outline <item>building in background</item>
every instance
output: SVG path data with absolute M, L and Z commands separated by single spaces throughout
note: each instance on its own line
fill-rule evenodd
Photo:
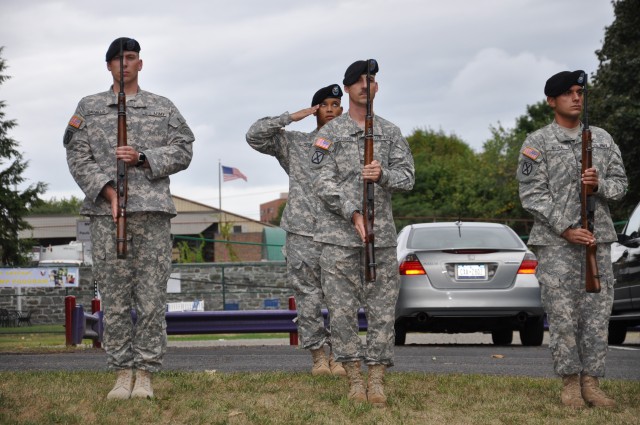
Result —
M 281 193 L 280 198 L 261 204 L 260 205 L 260 222 L 265 223 L 273 223 L 278 216 L 279 211 L 281 206 L 287 202 L 288 197 L 288 193 Z
M 266 222 L 261 222 L 223 210 L 173 195 L 173 199 L 178 213 L 171 221 L 171 232 L 174 239 L 174 261 L 193 262 L 257 261 L 278 259 L 271 255 L 264 259 L 263 245 L 265 238 L 264 229 L 277 227 Z M 36 215 L 25 217 L 33 228 L 19 232 L 19 237 L 35 239 L 43 251 L 50 247 L 79 242 L 90 244 L 88 233 L 88 218 L 76 215 Z M 39 261 L 37 252 L 34 252 L 34 261 Z M 226 240 L 239 243 L 227 243 L 222 240 Z M 187 261 L 190 257 L 195 261 Z

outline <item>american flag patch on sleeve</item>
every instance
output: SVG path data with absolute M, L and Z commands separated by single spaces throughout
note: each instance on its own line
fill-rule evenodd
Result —
M 313 146 L 325 150 L 329 150 L 332 144 L 332 142 L 323 138 L 317 138 Z
M 79 128 L 82 123 L 82 119 L 76 115 L 73 115 L 69 122 L 69 126 L 71 126 L 75 128 Z
M 527 157 L 533 160 L 535 160 L 539 157 L 540 153 L 539 151 L 531 147 L 526 147 L 522 150 L 522 154 Z

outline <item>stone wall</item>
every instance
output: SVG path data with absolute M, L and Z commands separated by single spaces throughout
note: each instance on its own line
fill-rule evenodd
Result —
M 269 300 L 266 304 L 272 307 L 276 302 L 280 309 L 288 309 L 288 299 L 294 292 L 286 286 L 286 268 L 284 262 L 265 262 L 174 264 L 172 273 L 179 274 L 180 293 L 168 293 L 166 302 L 179 302 L 203 300 L 205 311 L 231 309 L 252 310 L 265 308 L 265 300 Z M 15 309 L 20 305 L 22 312 L 32 310 L 31 324 L 51 324 L 64 323 L 64 298 L 68 295 L 76 296 L 76 304 L 82 304 L 89 313 L 91 309 L 91 300 L 94 296 L 94 285 L 91 267 L 81 267 L 80 272 L 80 283 L 78 288 L 4 288 L 0 289 L 0 308 Z

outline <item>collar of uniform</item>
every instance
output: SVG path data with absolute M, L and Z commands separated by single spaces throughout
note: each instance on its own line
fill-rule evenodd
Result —
M 134 107 L 145 107 L 145 103 L 143 97 L 143 93 L 142 89 L 138 86 L 138 90 L 136 94 L 133 99 L 127 97 L 127 106 Z M 109 96 L 110 100 L 108 103 L 109 106 L 118 104 L 118 94 L 113 92 L 113 84 L 107 92 Z
M 574 142 L 575 140 L 568 136 L 565 132 L 563 127 L 562 127 L 554 120 L 551 125 L 552 130 L 555 136 L 559 142 Z
M 349 134 L 353 136 L 357 136 L 360 132 L 364 133 L 364 129 L 359 127 L 356 121 L 347 113 L 346 115 L 351 124 L 352 128 Z M 378 117 L 377 120 L 374 114 L 373 127 L 373 136 L 380 136 L 383 134 L 381 125 Z

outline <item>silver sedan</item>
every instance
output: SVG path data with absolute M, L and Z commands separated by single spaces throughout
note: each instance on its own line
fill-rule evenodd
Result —
M 491 332 L 493 343 L 499 345 L 511 345 L 514 330 L 519 330 L 522 345 L 537 346 L 542 344 L 544 333 L 544 313 L 540 297 L 540 287 L 535 275 L 538 260 L 513 230 L 506 225 L 480 222 L 448 222 L 444 223 L 423 223 L 406 226 L 399 234 L 397 250 L 400 274 L 400 291 L 396 309 L 396 345 L 404 345 L 407 332 L 462 333 L 467 332 Z

